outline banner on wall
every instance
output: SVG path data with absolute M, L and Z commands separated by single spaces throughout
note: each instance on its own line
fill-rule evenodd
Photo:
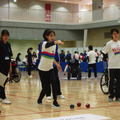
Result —
M 51 22 L 51 4 L 45 4 L 45 21 L 47 22 Z

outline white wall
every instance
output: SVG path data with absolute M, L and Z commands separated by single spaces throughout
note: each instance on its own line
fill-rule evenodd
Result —
M 0 0 L 0 18 L 4 19 L 8 19 L 9 17 L 8 12 L 9 14 L 9 7 L 8 0 Z
M 20 20 L 32 21 L 36 21 L 45 22 L 45 3 L 50 3 L 52 7 L 51 14 L 51 22 L 56 23 L 75 23 L 88 22 L 92 21 L 92 10 L 90 5 L 85 6 L 81 6 L 77 4 L 62 3 L 48 2 L 42 2 L 38 0 L 19 0 L 15 3 L 11 0 L 10 1 L 10 3 L 8 3 L 9 0 L 0 0 L 0 18 L 5 19 Z M 120 6 L 111 6 L 104 8 L 103 17 L 104 20 L 108 20 L 115 19 L 120 17 Z M 86 9 L 88 11 L 82 11 L 84 8 L 84 10 Z M 97 14 L 97 11 L 96 12 Z
M 109 19 L 115 19 L 120 17 L 120 6 L 111 6 L 109 7 L 104 9 L 103 16 L 103 18 L 108 20 Z
M 16 3 L 13 2 L 13 0 L 11 0 L 10 5 L 10 19 L 28 20 L 34 21 L 38 21 L 45 22 L 45 3 L 49 3 L 49 2 L 41 2 L 37 0 L 34 0 L 34 3 L 33 0 L 21 0 Z M 52 7 L 51 13 L 52 17 L 50 18 L 52 19 L 51 22 L 64 23 L 69 23 L 73 21 L 72 18 L 72 14 L 74 14 L 74 12 L 77 12 L 79 7 L 78 5 L 74 4 L 57 3 L 50 3 L 51 4 L 51 9 Z

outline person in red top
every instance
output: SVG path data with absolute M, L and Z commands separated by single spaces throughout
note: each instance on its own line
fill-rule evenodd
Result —
M 80 53 L 80 62 L 83 62 L 84 57 L 82 53 Z

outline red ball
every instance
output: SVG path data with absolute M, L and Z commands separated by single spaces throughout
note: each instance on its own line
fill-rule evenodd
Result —
M 102 6 L 98 6 L 99 10 L 101 7 Z
M 86 106 L 86 108 L 90 108 L 90 104 L 87 103 Z
M 79 103 L 78 101 L 77 106 L 80 107 L 81 105 L 80 101 Z

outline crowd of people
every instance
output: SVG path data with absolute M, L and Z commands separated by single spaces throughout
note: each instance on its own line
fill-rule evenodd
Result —
M 59 62 L 58 51 L 58 44 L 65 45 L 63 44 L 65 43 L 60 40 L 55 40 L 55 32 L 52 30 L 48 29 L 44 31 L 43 36 L 44 40 L 39 44 L 38 65 L 38 68 L 40 80 L 42 85 L 42 89 L 38 98 L 37 103 L 42 105 L 42 101 L 45 95 L 51 94 L 51 88 L 52 86 L 53 102 L 52 106 L 58 107 L 60 106 L 57 101 L 57 95 L 61 95 L 62 96 L 60 85 L 60 81 L 58 75 L 58 71 L 56 70 L 62 70 L 62 69 Z M 77 60 L 78 61 L 80 60 L 84 62 L 88 62 L 88 78 L 92 77 L 91 76 L 91 70 L 93 67 L 94 71 L 94 76 L 97 77 L 96 68 L 96 62 L 98 62 L 100 58 L 102 60 L 101 61 L 107 59 L 106 55 L 108 54 L 108 65 L 110 80 L 109 87 L 109 91 L 110 95 L 108 101 L 112 102 L 114 97 L 117 99 L 115 100 L 120 102 L 120 75 L 119 77 L 120 69 L 120 64 L 119 60 L 120 56 L 120 41 L 118 40 L 119 34 L 119 30 L 117 29 L 113 29 L 112 28 L 111 33 L 112 40 L 109 41 L 104 47 L 102 51 L 99 55 L 97 51 L 98 50 L 93 51 L 93 46 L 90 45 L 88 48 L 88 53 L 84 52 L 79 54 L 79 52 L 75 51 L 73 58 Z M 11 102 L 6 96 L 5 91 L 5 87 L 8 80 L 8 73 L 12 71 L 11 60 L 11 59 L 13 55 L 10 43 L 6 41 L 8 41 L 10 35 L 8 31 L 6 30 L 2 30 L 1 34 L 0 43 L 0 92 L 0 102 L 7 104 L 11 104 Z M 27 49 L 27 54 L 25 57 L 24 61 L 25 63 L 28 67 L 28 74 L 31 79 L 31 69 L 32 65 L 35 65 L 36 61 L 33 59 L 37 59 L 36 56 L 37 56 L 34 52 L 32 55 L 33 48 L 31 47 Z M 60 62 L 65 62 L 65 60 L 69 61 L 72 57 L 69 51 L 68 50 L 66 56 L 65 53 L 62 49 L 61 51 L 60 58 Z M 21 60 L 20 57 L 21 53 L 18 53 L 17 57 L 16 58 L 16 62 L 18 65 Z M 114 82 L 116 78 L 117 82 L 116 88 L 114 88 Z
M 68 50 L 66 55 L 64 50 L 61 50 L 61 52 L 59 56 L 60 56 L 60 62 L 66 62 L 70 60 L 72 58 L 76 59 L 81 62 L 88 62 L 88 59 L 86 50 L 84 50 L 84 52 L 79 54 L 79 52 L 77 51 L 75 51 L 73 57 L 69 51 Z M 97 53 L 96 62 L 100 62 L 103 61 L 103 55 L 101 50 L 99 54 L 96 48 L 95 50 L 96 55 Z
M 37 60 L 38 60 L 36 52 L 33 52 L 32 54 L 33 49 L 32 47 L 28 48 L 27 53 L 27 55 L 25 55 L 25 59 L 24 57 L 23 62 L 20 57 L 21 55 L 21 53 L 18 53 L 16 58 L 15 61 L 17 64 L 18 65 L 24 64 L 27 68 L 28 74 L 30 79 L 31 78 L 32 78 L 31 72 L 32 68 L 33 70 L 37 70 Z

